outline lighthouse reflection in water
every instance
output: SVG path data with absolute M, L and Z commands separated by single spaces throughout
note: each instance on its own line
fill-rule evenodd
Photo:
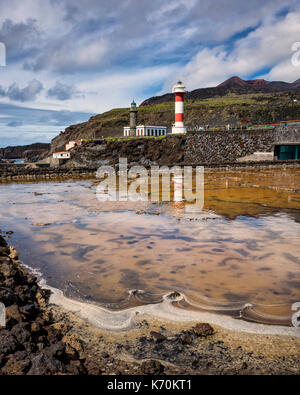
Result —
M 100 181 L 97 186 L 97 198 L 100 202 L 113 201 L 130 201 L 135 202 L 139 201 L 150 202 L 174 202 L 175 207 L 180 207 L 180 203 L 184 201 L 186 205 L 182 206 L 186 212 L 201 213 L 204 205 L 204 168 L 200 166 L 194 168 L 191 166 L 174 166 L 170 168 L 166 166 L 153 166 L 148 170 L 142 166 L 133 166 L 128 171 L 126 158 L 120 158 L 119 165 L 119 170 L 116 174 L 115 168 L 111 166 L 101 166 L 97 172 L 97 177 Z

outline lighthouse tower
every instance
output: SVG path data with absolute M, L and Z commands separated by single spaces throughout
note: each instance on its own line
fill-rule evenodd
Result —
M 181 81 L 177 81 L 179 82 L 173 87 L 172 92 L 175 93 L 175 123 L 172 128 L 172 134 L 180 133 L 184 133 L 186 132 L 186 128 L 184 126 L 184 99 L 185 87 Z
M 130 115 L 130 130 L 129 135 L 132 136 L 136 136 L 137 118 L 137 109 L 135 101 L 133 100 L 132 104 L 131 102 Z

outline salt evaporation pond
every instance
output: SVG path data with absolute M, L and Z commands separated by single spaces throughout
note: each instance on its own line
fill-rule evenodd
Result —
M 270 324 L 291 325 L 291 305 L 300 300 L 300 171 L 296 169 L 205 172 L 205 202 L 203 212 L 196 214 L 186 213 L 184 202 L 99 202 L 96 196 L 97 180 L 77 180 L 46 182 L 0 184 L 0 229 L 14 231 L 10 241 L 20 252 L 20 259 L 29 266 L 40 271 L 48 284 L 63 291 L 66 296 L 103 305 L 116 310 L 132 306 L 159 302 L 165 293 L 175 291 L 183 293 L 189 300 L 178 304 L 178 308 L 210 311 Z M 135 289 L 144 291 L 129 296 L 128 292 Z

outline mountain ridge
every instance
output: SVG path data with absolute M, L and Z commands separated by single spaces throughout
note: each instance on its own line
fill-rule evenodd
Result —
M 300 90 L 300 78 L 291 83 L 280 81 L 267 81 L 263 79 L 245 80 L 237 76 L 233 76 L 214 87 L 199 88 L 187 92 L 185 96 L 185 100 L 205 99 L 217 96 L 223 96 L 229 93 L 244 94 L 257 92 L 260 93 L 285 92 L 291 92 Z M 144 106 L 157 104 L 167 102 L 173 100 L 173 93 L 168 93 L 163 95 L 151 97 L 142 102 L 140 106 Z

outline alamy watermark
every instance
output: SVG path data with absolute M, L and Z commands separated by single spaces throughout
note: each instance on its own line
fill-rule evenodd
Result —
M 4 43 L 2 42 L 0 42 L 0 67 L 5 67 L 6 65 L 6 47 Z
M 292 316 L 292 322 L 293 326 L 299 328 L 300 326 L 300 302 L 297 302 L 292 305 L 292 311 L 296 311 Z
M 6 319 L 5 306 L 3 303 L 0 303 L 0 327 L 5 327 L 6 323 Z
M 300 66 L 300 41 L 298 42 L 294 42 L 291 47 L 291 50 L 295 53 L 292 56 L 291 61 L 293 66 L 296 66 L 294 67 Z
M 188 166 L 181 167 L 177 166 L 170 167 L 166 166 L 151 166 L 150 170 L 143 166 L 133 166 L 128 170 L 127 158 L 119 158 L 119 169 L 118 174 L 113 166 L 100 166 L 97 172 L 97 178 L 102 179 L 98 185 L 96 193 L 99 201 L 135 201 L 168 202 L 172 201 L 176 203 L 181 202 L 185 203 L 185 211 L 194 213 L 202 211 L 204 203 L 204 169 L 201 165 L 195 168 Z

